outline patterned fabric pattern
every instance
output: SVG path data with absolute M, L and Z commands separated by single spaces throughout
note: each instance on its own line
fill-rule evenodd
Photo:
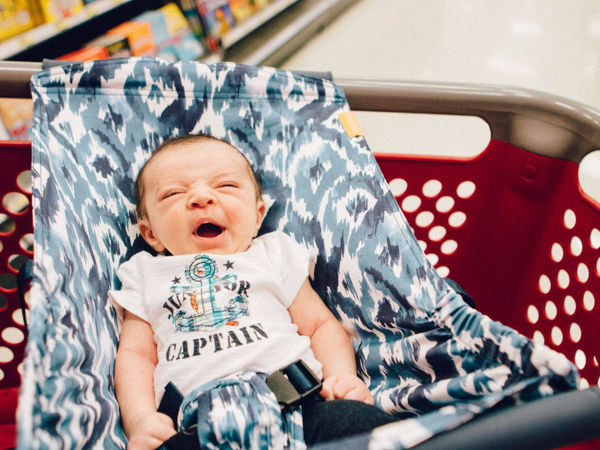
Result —
M 303 438 L 302 417 L 301 410 L 297 409 L 282 414 L 275 395 L 266 384 L 266 375 L 249 372 L 242 372 L 203 385 L 186 395 L 180 409 L 179 431 L 196 429 L 201 447 L 210 450 L 217 450 L 227 448 L 236 448 L 252 450 L 260 450 L 269 448 L 278 449 L 302 450 L 306 448 Z
M 31 82 L 35 106 L 33 148 L 35 247 L 35 280 L 31 306 L 30 333 L 19 412 L 19 448 L 79 448 L 86 442 L 101 448 L 125 447 L 112 380 L 118 333 L 117 317 L 105 298 L 120 263 L 143 247 L 133 221 L 133 178 L 154 147 L 168 137 L 201 132 L 225 139 L 242 150 L 253 164 L 262 183 L 269 208 L 261 231 L 282 230 L 318 253 L 314 276 L 315 289 L 352 335 L 360 374 L 371 389 L 379 406 L 402 417 L 413 416 L 397 424 L 398 433 L 372 433 L 371 444 L 396 442 L 398 448 L 415 444 L 436 433 L 455 426 L 506 397 L 534 398 L 576 386 L 577 373 L 565 358 L 470 309 L 428 263 L 407 224 L 364 139 L 347 137 L 337 115 L 349 109 L 342 90 L 331 82 L 278 70 L 221 63 L 213 65 L 190 62 L 171 64 L 152 59 L 118 59 L 57 67 L 38 73 Z

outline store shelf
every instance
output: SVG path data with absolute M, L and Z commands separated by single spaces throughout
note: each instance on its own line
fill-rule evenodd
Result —
M 222 39 L 222 46 L 226 49 L 230 47 L 247 36 L 255 30 L 279 14 L 293 4 L 298 2 L 300 0 L 277 0 L 267 6 L 251 16 L 230 30 Z
M 27 61 L 40 61 L 44 58 L 53 58 L 78 49 L 86 42 L 96 37 L 105 31 L 147 10 L 155 9 L 163 5 L 163 1 L 155 0 L 97 0 L 84 6 L 81 12 L 64 19 L 39 26 L 33 29 L 0 43 L 0 60 Z
M 249 18 L 245 28 L 236 31 L 237 35 L 231 35 L 226 42 L 228 47 L 202 58 L 202 60 L 209 63 L 223 60 L 254 65 L 278 66 L 329 23 L 353 5 L 357 0 L 279 0 L 257 18 Z M 30 96 L 29 87 L 29 79 L 34 72 L 40 69 L 40 63 L 43 59 L 56 57 L 57 53 L 44 52 L 44 48 L 48 48 L 48 42 L 41 48 L 39 43 L 31 49 L 27 49 L 27 58 L 21 54 L 16 57 L 11 57 L 11 61 L 0 61 L 0 97 L 26 98 Z M 127 14 L 132 15 L 131 6 L 135 5 L 138 10 L 142 8 L 150 9 L 151 0 L 97 0 L 106 6 L 110 2 L 128 7 Z M 127 19 L 122 12 L 117 12 L 113 9 L 105 13 L 100 13 L 91 20 L 100 20 L 105 27 L 109 20 L 121 20 L 117 24 Z M 64 33 L 74 31 L 70 29 L 47 40 L 57 46 L 66 38 Z M 70 44 L 79 48 L 84 41 L 75 39 L 81 35 L 79 31 L 72 38 Z M 76 27 L 90 28 L 90 22 L 84 22 Z M 151 7 L 157 7 L 157 0 Z
M 225 60 L 257 65 L 277 65 L 295 51 L 323 27 L 357 0 L 276 0 L 271 3 L 230 30 L 222 39 L 222 48 L 217 52 L 206 56 L 203 60 L 209 62 Z M 52 59 L 79 49 L 85 43 L 102 34 L 107 30 L 148 10 L 159 8 L 169 0 L 97 0 L 85 6 L 81 12 L 63 20 L 43 25 L 8 40 L 0 43 L 0 60 L 38 62 L 46 58 Z
M 253 65 L 261 65 L 278 66 L 329 23 L 354 4 L 358 0 L 301 0 L 289 5 L 271 18 L 265 23 L 253 30 L 253 32 L 233 44 L 226 46 L 220 56 L 224 60 Z
M 53 22 L 42 25 L 23 33 L 0 44 L 0 59 L 6 59 L 53 37 L 56 35 L 89 21 L 91 19 L 107 12 L 122 4 L 129 3 L 134 0 L 98 0 L 85 6 L 82 11 L 72 16 Z

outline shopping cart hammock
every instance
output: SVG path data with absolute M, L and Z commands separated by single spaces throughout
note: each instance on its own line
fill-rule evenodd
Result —
M 318 253 L 313 286 L 343 325 L 352 332 L 360 375 L 369 386 L 379 406 L 404 420 L 357 439 L 406 447 L 466 421 L 505 398 L 534 398 L 575 387 L 577 374 L 565 358 L 470 309 L 459 296 L 430 266 L 405 220 L 363 137 L 348 137 L 338 117 L 349 109 L 342 90 L 331 82 L 279 70 L 222 63 L 213 65 L 192 62 L 171 64 L 152 59 L 116 59 L 54 68 L 37 73 L 32 82 L 35 107 L 33 146 L 33 195 L 35 234 L 35 278 L 30 304 L 30 329 L 19 410 L 19 446 L 26 449 L 38 444 L 50 448 L 71 448 L 90 441 L 102 449 L 125 446 L 113 384 L 113 370 L 119 332 L 116 314 L 106 299 L 108 289 L 115 283 L 117 266 L 143 246 L 134 223 L 133 179 L 153 148 L 167 138 L 189 133 L 207 133 L 231 142 L 247 155 L 262 182 L 269 207 L 261 232 L 281 230 Z

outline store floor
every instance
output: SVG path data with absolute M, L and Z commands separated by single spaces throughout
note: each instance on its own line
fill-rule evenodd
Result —
M 283 64 L 282 68 L 304 70 L 331 70 L 336 78 L 394 79 L 408 81 L 460 82 L 509 85 L 538 90 L 569 98 L 600 109 L 600 3 L 596 0 L 578 0 L 575 4 L 562 0 L 429 0 L 425 2 L 410 0 L 360 0 L 318 34 Z M 385 152 L 473 155 L 481 151 L 489 140 L 489 131 L 484 121 L 474 118 L 375 113 L 359 113 L 358 118 L 373 151 Z M 583 190 L 600 202 L 600 150 L 587 156 L 581 165 L 580 176 Z

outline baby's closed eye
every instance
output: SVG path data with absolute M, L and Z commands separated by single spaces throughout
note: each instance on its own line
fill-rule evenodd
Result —
M 216 187 L 221 188 L 238 188 L 239 186 L 240 185 L 234 182 L 222 182 Z
M 175 190 L 173 191 L 169 191 L 163 194 L 161 197 L 163 200 L 168 198 L 183 194 L 185 192 L 182 190 Z

